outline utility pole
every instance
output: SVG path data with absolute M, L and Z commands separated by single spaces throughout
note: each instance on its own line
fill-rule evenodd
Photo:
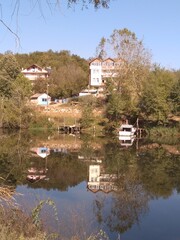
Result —
M 48 106 L 48 99 L 49 89 L 49 85 L 47 81 L 47 87 L 46 91 L 47 97 L 47 108 Z

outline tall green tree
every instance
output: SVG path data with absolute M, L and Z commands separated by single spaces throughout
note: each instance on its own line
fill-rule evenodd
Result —
M 170 114 L 172 109 L 171 107 L 172 105 L 170 99 L 170 95 L 172 91 L 172 87 L 174 86 L 174 75 L 169 71 L 161 68 L 157 66 L 155 66 L 154 71 L 152 71 L 147 80 L 144 84 L 144 88 L 142 96 L 140 103 L 140 110 L 143 117 L 147 120 L 156 121 L 154 122 L 162 123 L 166 122 L 168 117 L 168 114 Z
M 171 90 L 170 96 L 170 100 L 172 105 L 172 113 L 177 114 L 175 115 L 180 115 L 180 71 L 176 71 L 178 72 L 175 72 L 176 79 L 173 86 Z
M 120 120 L 121 116 L 138 115 L 139 110 L 138 108 L 138 104 L 142 94 L 143 88 L 143 84 L 146 80 L 151 68 L 151 55 L 149 51 L 143 46 L 143 41 L 138 39 L 135 33 L 125 28 L 119 30 L 115 29 L 110 37 L 106 39 L 102 39 L 97 49 L 97 56 L 102 55 L 100 54 L 106 52 L 106 56 L 109 56 L 115 59 L 114 69 L 115 77 L 110 78 L 106 81 L 106 85 L 108 93 L 108 118 L 116 122 Z M 98 52 L 99 47 L 99 54 Z
M 11 90 L 11 95 L 9 98 L 5 97 L 3 101 L 3 115 L 2 124 L 4 127 L 19 128 L 27 128 L 29 124 L 31 116 L 31 111 L 29 107 L 27 106 L 27 102 L 31 93 L 31 82 L 22 75 L 20 73 L 15 80 L 13 82 Z
M 0 110 L 1 108 L 0 115 L 0 127 L 16 127 L 21 128 L 27 126 L 29 122 L 29 116 L 30 118 L 29 109 L 26 103 L 31 93 L 31 85 L 28 79 L 25 78 L 20 72 L 20 68 L 16 60 L 16 59 L 12 53 L 7 53 L 1 58 L 0 63 Z
M 82 108 L 81 125 L 83 128 L 87 128 L 92 126 L 95 120 L 94 113 L 93 115 L 93 110 L 96 104 L 96 99 L 92 96 L 86 96 L 81 98 L 80 103 Z
M 49 84 L 49 92 L 51 96 L 56 97 L 70 97 L 76 94 L 77 94 L 84 88 L 88 85 L 88 76 L 86 72 L 76 64 L 72 62 L 67 65 L 60 66 L 57 71 L 53 71 L 51 77 L 50 75 Z
M 11 95 L 11 85 L 16 78 L 20 72 L 20 68 L 18 63 L 15 57 L 11 52 L 6 52 L 0 60 L 0 95 L 3 96 L 7 96 L 7 97 Z

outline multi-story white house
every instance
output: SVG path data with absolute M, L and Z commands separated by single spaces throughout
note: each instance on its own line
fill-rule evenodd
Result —
M 40 78 L 45 79 L 49 76 L 49 72 L 43 68 L 42 68 L 37 65 L 34 64 L 25 69 L 22 69 L 21 73 L 27 78 L 32 81 L 34 81 Z
M 90 73 L 89 81 L 89 85 L 93 87 L 102 87 L 106 81 L 107 78 L 113 78 L 117 76 L 120 70 L 124 65 L 124 61 L 121 59 L 116 59 L 108 58 L 104 60 L 103 60 L 99 58 L 95 58 L 89 63 Z

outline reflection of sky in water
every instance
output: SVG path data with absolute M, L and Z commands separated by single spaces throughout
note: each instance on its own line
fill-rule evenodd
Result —
M 172 196 L 167 199 L 161 199 L 163 198 L 152 200 L 149 203 L 149 210 L 145 217 L 143 217 L 139 224 L 135 224 L 130 231 L 128 231 L 124 234 L 122 235 L 122 239 L 125 240 L 134 239 L 132 240 L 137 240 L 141 239 L 150 240 L 154 239 L 155 240 L 171 240 L 180 239 L 180 229 L 179 225 L 180 221 L 180 195 L 175 192 L 174 192 Z
M 26 186 L 18 186 L 16 191 L 22 193 L 24 197 L 18 197 L 22 205 L 27 209 L 26 200 L 29 206 L 33 207 L 39 202 L 36 200 L 49 199 L 54 201 L 58 210 L 59 218 L 60 222 L 62 222 L 61 218 L 63 215 L 63 227 L 65 231 L 64 225 L 68 226 L 68 224 L 74 224 L 74 228 L 78 229 L 77 222 L 87 228 L 86 233 L 92 233 L 97 228 L 106 230 L 111 239 L 117 239 L 118 235 L 109 231 L 107 227 L 103 223 L 101 224 L 95 223 L 96 220 L 93 211 L 93 201 L 100 199 L 104 199 L 106 208 L 103 213 L 104 219 L 108 215 L 109 209 L 111 205 L 111 194 L 104 194 L 100 192 L 96 194 L 89 192 L 86 187 L 86 182 L 83 182 L 75 187 L 70 188 L 65 192 L 61 192 L 57 190 L 52 190 L 48 191 L 41 189 L 36 189 L 26 188 Z M 155 239 L 162 240 L 179 239 L 180 233 L 179 223 L 180 221 L 180 196 L 175 191 L 172 196 L 166 199 L 157 199 L 149 201 L 148 207 L 148 211 L 144 216 L 140 218 L 140 222 L 138 224 L 134 224 L 131 229 L 126 232 L 122 234 L 120 239 L 125 240 L 130 240 L 128 239 L 137 240 L 141 239 L 150 240 Z M 67 213 L 72 214 L 71 218 L 66 216 Z M 73 220 L 71 219 L 76 218 Z M 69 231 L 70 234 L 70 228 Z
M 69 188 L 68 191 L 63 191 L 63 192 L 56 190 L 52 190 L 48 191 L 43 189 L 33 189 L 25 185 L 23 186 L 18 186 L 16 189 L 17 192 L 23 194 L 22 196 L 17 196 L 16 198 L 19 204 L 27 211 L 31 211 L 41 200 L 45 200 L 50 199 L 54 202 L 58 211 L 58 216 L 61 228 L 60 230 L 61 234 L 64 232 L 71 234 L 73 234 L 77 231 L 82 232 L 84 231 L 87 235 L 87 236 L 94 232 L 99 228 L 100 229 L 104 227 L 99 225 L 95 221 L 96 219 L 93 213 L 93 201 L 96 197 L 96 195 L 87 190 L 87 182 L 83 182 L 78 185 L 74 187 Z M 51 210 L 51 221 L 49 218 L 49 224 L 56 228 L 56 224 L 53 218 L 53 210 Z M 102 195 L 102 193 L 98 193 L 98 195 Z M 105 196 L 110 198 L 110 195 Z M 58 231 L 59 227 L 58 228 L 54 231 Z

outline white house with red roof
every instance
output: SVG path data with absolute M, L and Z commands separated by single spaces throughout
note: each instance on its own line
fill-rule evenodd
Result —
M 32 81 L 34 81 L 41 78 L 44 79 L 48 78 L 49 74 L 49 72 L 43 68 L 42 68 L 39 66 L 35 64 L 32 65 L 27 68 L 22 70 L 21 73 L 27 78 Z

